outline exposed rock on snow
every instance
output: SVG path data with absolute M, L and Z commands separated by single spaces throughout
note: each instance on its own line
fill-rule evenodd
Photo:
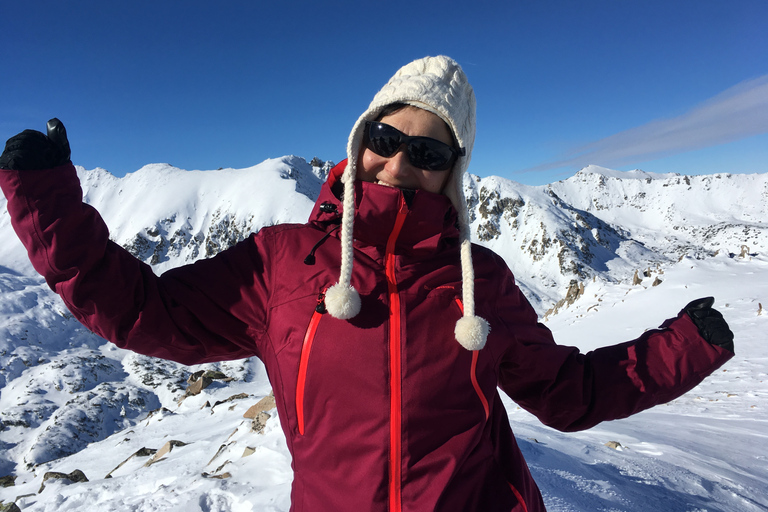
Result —
M 264 411 L 260 411 L 253 419 L 251 429 L 254 432 L 262 435 L 267 424 L 267 421 L 271 418 L 270 414 Z
M 262 399 L 254 405 L 249 408 L 243 415 L 243 417 L 252 420 L 251 430 L 256 433 L 261 434 L 263 433 L 268 421 L 272 416 L 267 411 L 275 409 L 276 405 L 274 396 L 271 391 L 270 394 Z
M 1 501 L 0 502 L 0 512 L 21 512 L 21 509 L 13 502 L 9 503 L 5 503 Z
M 59 472 L 46 472 L 43 478 L 43 482 L 38 492 L 38 494 L 43 492 L 48 481 L 53 480 L 60 481 L 67 484 L 73 483 L 86 482 L 90 481 L 81 470 L 77 469 L 67 474 Z
M 148 467 L 156 463 L 171 452 L 175 447 L 182 447 L 187 445 L 187 443 L 181 441 L 175 440 L 171 440 L 166 443 L 158 450 L 157 450 L 145 464 L 144 466 Z
M 132 454 L 128 458 L 124 460 L 117 466 L 106 475 L 105 478 L 112 478 L 112 474 L 118 470 L 131 460 L 138 457 L 149 457 L 157 453 L 156 449 L 143 447 Z
M 202 390 L 206 388 L 215 380 L 221 380 L 224 382 L 228 382 L 233 379 L 227 377 L 224 373 L 216 371 L 205 370 L 201 370 L 190 375 L 190 376 L 187 380 L 190 384 L 187 388 L 184 395 L 179 399 L 179 403 L 188 397 L 200 394 Z
M 253 419 L 257 417 L 259 413 L 268 411 L 276 407 L 275 399 L 272 391 L 270 394 L 265 397 L 258 402 L 254 405 L 249 408 L 243 415 L 244 418 Z

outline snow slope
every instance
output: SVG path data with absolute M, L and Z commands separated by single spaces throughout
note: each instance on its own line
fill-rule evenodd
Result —
M 503 255 L 541 315 L 563 300 L 545 319 L 559 343 L 579 346 L 583 351 L 637 337 L 647 328 L 656 327 L 694 298 L 712 294 L 735 333 L 737 356 L 698 387 L 675 401 L 624 420 L 605 423 L 584 432 L 564 434 L 545 427 L 510 401 L 506 402 L 513 428 L 550 511 L 768 511 L 768 344 L 766 337 L 768 310 L 768 258 L 766 230 L 768 175 L 692 177 L 625 173 L 590 167 L 567 180 L 542 187 L 528 187 L 498 178 L 468 177 L 465 186 L 473 217 L 473 237 Z M 254 359 L 189 368 L 120 350 L 80 327 L 30 266 L 9 225 L 4 200 L 0 201 L 0 476 L 15 475 L 15 486 L 0 487 L 0 499 L 31 511 L 97 510 L 102 511 L 288 511 L 291 478 L 290 457 L 273 407 L 262 433 L 254 433 L 243 413 L 271 391 L 262 364 Z M 313 167 L 298 157 L 283 157 L 247 169 L 186 172 L 164 165 L 150 165 L 119 180 L 103 170 L 79 170 L 86 198 L 104 215 L 113 238 L 160 271 L 212 254 L 265 225 L 305 220 L 327 169 Z M 202 393 L 183 399 L 189 374 L 199 369 L 220 370 L 233 381 L 214 380 Z M 40 491 L 46 471 L 69 473 L 80 468 L 90 481 L 67 485 L 50 479 Z M 159 449 L 170 441 L 182 442 L 149 467 L 142 448 Z M 583 290 L 564 301 L 572 280 Z M 617 449 L 604 446 L 610 440 L 621 444 Z

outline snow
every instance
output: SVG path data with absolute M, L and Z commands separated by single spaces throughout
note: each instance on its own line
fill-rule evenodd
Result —
M 735 333 L 736 357 L 685 396 L 627 419 L 604 423 L 586 431 L 566 434 L 550 429 L 503 396 L 515 435 L 551 512 L 624 511 L 768 511 L 768 252 L 768 175 L 687 177 L 670 174 L 624 173 L 590 166 L 570 179 L 543 187 L 527 187 L 499 178 L 469 178 L 465 184 L 474 213 L 473 234 L 499 232 L 482 242 L 503 255 L 541 315 L 563 296 L 571 278 L 583 284 L 585 293 L 544 320 L 559 342 L 585 351 L 634 338 L 675 315 L 688 301 L 711 294 Z M 0 476 L 16 475 L 15 486 L 0 487 L 0 501 L 15 502 L 23 511 L 52 512 L 89 509 L 103 511 L 288 511 L 292 464 L 274 408 L 262 433 L 254 433 L 243 413 L 271 391 L 263 365 L 255 359 L 187 367 L 123 351 L 81 328 L 31 267 L 9 224 L 4 199 L 0 199 Z M 158 272 L 205 256 L 205 247 L 222 247 L 248 232 L 273 223 L 304 221 L 323 174 L 298 157 L 283 157 L 244 170 L 184 171 L 156 163 L 119 179 L 102 169 L 79 171 L 86 197 L 105 217 L 115 240 L 126 245 L 144 237 L 135 248 Z M 182 399 L 189 374 L 199 369 L 217 369 L 235 380 L 215 381 L 200 394 Z M 90 481 L 68 484 L 50 479 L 40 491 L 46 471 L 70 472 L 81 469 Z M 159 449 L 171 441 L 183 442 L 148 467 L 149 456 L 136 455 L 142 448 Z M 560 264 L 565 257 L 581 265 L 582 277 Z M 498 192 L 508 209 L 493 209 L 493 192 Z M 632 284 L 636 269 L 643 282 Z
M 717 297 L 716 307 L 723 313 L 735 334 L 736 357 L 690 392 L 674 401 L 626 419 L 602 424 L 586 432 L 569 434 L 570 443 L 584 443 L 575 458 L 585 464 L 608 464 L 603 475 L 621 506 L 615 510 L 765 510 L 768 505 L 768 442 L 768 348 L 765 334 L 768 329 L 768 314 L 758 315 L 758 304 L 768 298 L 768 257 L 737 258 L 720 255 L 706 260 L 685 259 L 665 270 L 663 284 L 651 288 L 648 278 L 639 288 L 626 285 L 608 288 L 586 285 L 584 298 L 566 314 L 556 315 L 548 324 L 561 344 L 574 345 L 585 351 L 638 336 L 645 328 L 656 326 L 692 299 L 710 295 Z M 625 448 L 618 454 L 598 445 L 609 440 L 618 441 Z M 549 477 L 555 472 L 548 460 L 533 473 L 541 483 L 540 471 Z M 565 472 L 577 480 L 584 475 L 577 465 L 575 470 Z M 584 508 L 565 508 L 553 510 L 600 510 L 595 504 Z M 536 427 L 529 435 L 539 438 L 534 432 L 547 430 Z M 518 426 L 517 436 L 524 435 Z
M 658 173 L 646 172 L 639 169 L 628 171 L 618 171 L 595 165 L 590 165 L 579 171 L 582 173 L 591 173 L 613 178 L 626 179 L 639 179 L 643 180 L 648 179 L 659 179 L 672 178 L 680 175 L 677 173 Z

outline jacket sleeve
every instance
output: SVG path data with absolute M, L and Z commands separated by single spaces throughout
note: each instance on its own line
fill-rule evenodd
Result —
M 603 421 L 623 418 L 678 397 L 691 389 L 734 355 L 728 350 L 711 345 L 702 338 L 688 315 L 681 311 L 677 317 L 665 321 L 659 329 L 647 331 L 636 340 L 600 348 L 583 355 L 577 348 L 557 345 L 549 329 L 537 321 L 535 312 L 509 275 L 502 287 L 502 296 L 498 303 L 498 313 L 509 337 L 506 349 L 500 358 L 499 385 L 512 399 L 547 425 L 562 431 L 575 431 L 589 428 Z
M 187 364 L 248 357 L 260 354 L 255 342 L 264 331 L 268 278 L 260 252 L 265 250 L 255 236 L 210 259 L 169 271 L 158 278 L 151 268 L 110 240 L 107 227 L 96 210 L 82 201 L 82 191 L 74 166 L 68 165 L 54 169 L 35 171 L 16 171 L 0 170 L 0 184 L 7 199 L 11 223 L 26 249 L 34 267 L 61 297 L 74 316 L 89 329 L 122 348 Z

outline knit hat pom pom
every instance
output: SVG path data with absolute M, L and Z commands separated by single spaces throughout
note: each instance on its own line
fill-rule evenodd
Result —
M 458 342 L 466 349 L 472 351 L 482 349 L 485 345 L 489 330 L 489 324 L 485 319 L 475 316 L 464 316 L 457 321 L 455 328 L 455 335 Z
M 335 318 L 343 320 L 349 319 L 355 317 L 359 312 L 361 308 L 361 300 L 358 292 L 351 286 L 338 283 L 326 290 L 325 297 L 325 302 L 326 310 Z

